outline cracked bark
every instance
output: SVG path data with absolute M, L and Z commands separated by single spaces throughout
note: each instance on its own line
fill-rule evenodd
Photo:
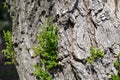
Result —
M 117 71 L 114 66 L 114 62 L 117 58 L 113 57 L 120 52 L 120 10 L 119 5 L 120 7 L 120 1 L 118 0 L 64 0 L 12 0 L 7 0 L 10 5 L 10 11 L 13 22 L 13 43 L 18 45 L 16 46 L 14 45 L 15 50 L 16 54 L 16 59 L 18 63 L 18 65 L 16 65 L 20 78 L 20 80 L 36 80 L 35 76 L 33 74 L 34 69 L 33 66 L 34 64 L 39 63 L 37 58 L 33 58 L 34 50 L 33 52 L 32 47 L 37 43 L 36 38 L 36 34 L 38 33 L 38 29 L 40 25 L 45 23 L 45 19 L 49 16 L 51 17 L 51 21 L 59 26 L 59 30 L 58 34 L 59 38 L 58 47 L 59 53 L 58 51 L 58 56 L 60 59 L 61 64 L 62 62 L 63 69 L 55 74 L 53 80 L 107 80 L 109 79 L 111 74 L 115 74 L 118 72 Z M 91 66 L 85 64 L 85 58 L 86 58 L 90 55 L 90 51 L 89 49 L 91 45 L 97 48 L 102 48 L 102 49 L 105 53 L 105 54 L 104 58 L 100 59 L 97 61 Z

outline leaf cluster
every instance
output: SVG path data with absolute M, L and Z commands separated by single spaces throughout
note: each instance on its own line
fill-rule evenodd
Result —
M 104 53 L 100 48 L 96 49 L 92 46 L 90 48 L 90 54 L 92 55 L 86 58 L 88 64 L 94 63 L 96 59 L 97 60 L 99 58 L 104 56 Z
M 44 71 L 40 66 L 34 65 L 34 66 L 37 70 L 38 71 L 34 72 L 34 76 L 35 75 L 37 79 L 44 80 L 51 80 L 52 78 L 47 71 Z
M 120 52 L 118 55 L 118 61 L 117 59 L 114 63 L 114 65 L 118 71 L 117 75 L 113 74 L 111 76 L 112 80 L 120 80 Z
M 40 31 L 41 29 L 40 33 L 37 34 L 37 38 L 39 42 L 34 49 L 35 53 L 35 55 L 33 56 L 37 57 L 35 56 L 40 56 L 40 60 L 42 64 L 42 66 L 41 67 L 40 67 L 38 67 L 36 67 L 40 70 L 36 73 L 41 73 L 36 75 L 41 77 L 38 77 L 42 80 L 50 80 L 50 78 L 48 77 L 44 78 L 44 75 L 48 76 L 48 72 L 52 69 L 55 69 L 58 65 L 57 49 L 58 42 L 58 38 L 57 33 L 58 27 L 53 25 L 54 24 L 50 24 L 49 22 L 49 18 L 46 22 L 46 25 L 44 25 L 40 26 Z M 46 69 L 44 70 L 41 68 L 43 66 Z M 49 79 L 46 79 L 47 78 Z
M 14 64 L 15 62 L 15 54 L 12 41 L 12 32 L 8 31 L 4 32 L 6 31 L 3 31 L 4 35 L 5 45 L 6 43 L 6 49 L 2 50 L 3 53 L 6 59 L 10 60 L 8 61 L 4 62 L 7 64 Z

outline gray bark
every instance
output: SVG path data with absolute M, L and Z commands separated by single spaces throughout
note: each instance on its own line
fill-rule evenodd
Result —
M 9 0 L 8 3 L 10 3 L 10 11 L 13 22 L 13 41 L 16 54 L 16 59 L 18 63 L 18 65 L 16 65 L 20 79 L 21 80 L 36 80 L 35 76 L 32 74 L 34 70 L 33 65 L 37 63 L 38 63 L 38 58 L 33 58 L 34 50 L 33 52 L 32 47 L 37 43 L 36 38 L 36 34 L 38 33 L 38 29 L 40 25 L 45 23 L 45 19 L 49 16 L 51 17 L 51 21 L 58 25 L 59 26 L 59 30 L 58 34 L 59 38 L 58 47 L 59 53 L 58 51 L 58 56 L 63 67 L 63 70 L 59 71 L 55 74 L 54 75 L 54 79 L 52 80 L 108 80 L 111 76 L 109 75 L 113 74 L 117 74 L 117 71 L 114 66 L 114 61 L 118 58 L 114 57 L 119 53 L 120 49 L 120 6 L 120 1 L 118 0 Z M 104 51 L 105 55 L 104 57 L 95 62 L 92 66 L 85 64 L 85 58 L 86 58 L 91 55 L 90 54 L 90 47 L 91 45 L 97 48 L 101 48 Z

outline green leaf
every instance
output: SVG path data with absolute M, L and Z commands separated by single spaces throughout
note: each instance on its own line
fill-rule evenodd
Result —
M 4 35 L 5 42 L 6 46 L 6 49 L 2 50 L 3 53 L 6 59 L 10 59 L 10 62 L 6 62 L 5 64 L 12 64 L 16 62 L 15 59 L 15 54 L 12 41 L 12 32 L 8 31 L 4 32 L 6 31 L 3 31 Z
M 58 40 L 57 32 L 58 28 L 59 27 L 55 26 L 48 21 L 50 21 L 49 17 L 46 21 L 46 24 L 41 26 L 40 27 L 40 33 L 37 34 L 37 39 L 39 43 L 37 44 L 34 50 L 36 55 L 39 55 L 40 57 L 40 61 L 42 65 L 43 67 L 44 65 L 44 71 L 41 66 L 41 70 L 38 70 L 37 74 L 34 76 L 36 76 L 41 80 L 51 80 L 52 78 L 50 75 L 48 70 L 56 68 L 58 64 L 57 50 Z M 42 74 L 39 74 L 40 73 Z
M 118 57 L 120 57 L 120 53 L 119 52 Z
M 94 47 L 92 45 L 90 48 L 90 52 L 91 56 L 89 56 L 86 60 L 88 64 L 95 63 L 93 62 L 99 58 L 104 56 L 104 52 L 100 49 L 94 49 Z
M 119 61 L 115 61 L 114 64 L 115 66 L 119 67 L 120 66 L 120 62 Z
M 90 54 L 93 55 L 94 55 L 95 51 L 94 47 L 92 45 L 90 48 Z
M 117 75 L 111 75 L 112 80 L 120 80 L 120 77 Z

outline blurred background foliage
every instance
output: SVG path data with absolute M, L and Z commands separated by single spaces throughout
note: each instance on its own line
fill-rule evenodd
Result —
M 16 70 L 15 65 L 6 65 L 3 63 L 7 61 L 7 59 L 5 59 L 3 53 L 1 51 L 5 48 L 5 44 L 4 40 L 3 36 L 4 38 L 3 31 L 5 31 L 5 32 L 9 30 L 10 31 L 12 31 L 12 18 L 11 20 L 10 15 L 8 10 L 8 6 L 6 2 L 5 1 L 7 0 L 0 0 L 0 80 L 19 80 L 19 78 Z
M 3 37 L 3 30 L 10 30 L 11 32 L 12 28 L 12 21 L 9 14 L 8 10 L 8 6 L 6 2 L 4 1 L 6 0 L 0 0 L 0 37 Z

